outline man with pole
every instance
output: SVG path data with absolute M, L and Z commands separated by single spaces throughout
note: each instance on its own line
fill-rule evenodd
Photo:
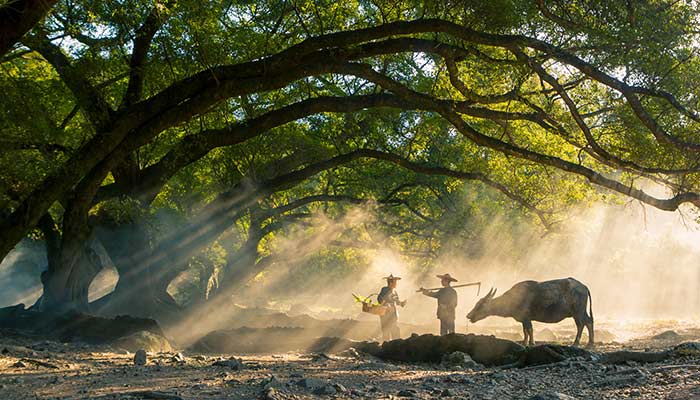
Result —
M 455 333 L 455 319 L 456 315 L 455 311 L 458 301 L 457 291 L 451 285 L 452 282 L 458 282 L 458 280 L 452 277 L 449 273 L 436 276 L 441 279 L 442 288 L 428 289 L 421 288 L 416 292 L 422 292 L 424 295 L 438 299 L 437 317 L 440 321 L 440 335 L 445 335 L 451 333 Z M 473 286 L 478 285 L 480 289 L 480 282 L 475 282 L 456 286 L 454 287 Z

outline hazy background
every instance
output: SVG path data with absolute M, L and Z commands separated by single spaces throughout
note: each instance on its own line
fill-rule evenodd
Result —
M 383 277 L 391 273 L 402 277 L 398 289 L 399 296 L 409 303 L 400 313 L 401 322 L 438 327 L 435 318 L 435 300 L 414 292 L 421 286 L 438 287 L 439 281 L 434 274 L 448 272 L 462 282 L 482 281 L 481 296 L 494 286 L 500 295 L 517 282 L 528 279 L 539 280 L 574 277 L 587 285 L 592 293 L 594 314 L 599 327 L 610 321 L 631 323 L 642 320 L 677 320 L 678 324 L 693 323 L 700 305 L 700 230 L 691 217 L 629 203 L 625 205 L 599 205 L 575 212 L 558 226 L 558 231 L 542 236 L 542 230 L 527 227 L 514 231 L 499 221 L 494 221 L 480 238 L 481 251 L 479 257 L 467 256 L 460 249 L 467 244 L 454 241 L 439 256 L 433 269 L 427 270 L 402 254 L 392 241 L 375 234 L 357 240 L 372 246 L 353 249 L 356 258 L 340 269 L 326 253 L 329 242 L 356 234 L 350 228 L 371 222 L 374 212 L 365 208 L 356 208 L 341 219 L 332 220 L 321 215 L 313 220 L 313 234 L 292 231 L 275 239 L 274 252 L 286 255 L 272 265 L 243 291 L 237 291 L 209 311 L 227 316 L 235 303 L 244 307 L 266 307 L 283 310 L 293 307 L 310 310 L 317 318 L 357 318 L 375 321 L 375 316 L 361 313 L 351 297 L 352 292 L 366 295 L 377 293 L 384 284 Z M 42 243 L 25 241 L 0 264 L 0 307 L 22 302 L 29 305 L 40 295 L 39 274 L 46 264 Z M 458 331 L 465 331 L 465 316 L 478 299 L 476 287 L 459 288 Z M 92 286 L 92 299 L 111 290 L 117 275 L 111 267 Z M 469 327 L 480 331 L 496 325 L 517 328 L 513 320 L 492 317 Z M 327 256 L 327 271 L 305 271 L 305 258 Z M 200 329 L 220 328 L 214 321 L 209 325 Z M 202 321 L 196 314 L 189 321 Z M 573 321 L 562 322 L 573 329 Z

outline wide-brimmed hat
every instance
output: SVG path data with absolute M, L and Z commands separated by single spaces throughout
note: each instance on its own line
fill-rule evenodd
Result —
M 437 277 L 441 279 L 445 279 L 451 282 L 458 282 L 458 280 L 452 277 L 451 276 L 448 272 L 447 274 L 439 275 L 441 274 L 436 275 Z
M 388 281 L 394 281 L 402 279 L 401 277 L 396 277 L 392 275 L 394 274 L 390 274 L 389 276 L 382 278 Z

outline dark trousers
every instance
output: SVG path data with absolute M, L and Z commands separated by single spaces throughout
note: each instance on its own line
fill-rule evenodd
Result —
M 450 333 L 455 333 L 455 320 L 453 319 L 449 320 L 445 320 L 441 319 L 440 322 L 440 335 L 446 335 Z

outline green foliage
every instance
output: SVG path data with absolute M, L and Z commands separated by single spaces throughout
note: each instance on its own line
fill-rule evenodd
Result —
M 215 148 L 173 174 L 150 204 L 122 197 L 98 204 L 91 210 L 94 215 L 108 216 L 114 225 L 148 221 L 155 237 L 167 237 L 166 232 L 195 219 L 225 192 L 248 182 L 254 185 L 353 150 L 368 148 L 396 154 L 416 164 L 482 174 L 509 191 L 511 197 L 481 182 L 436 175 L 417 174 L 385 161 L 362 159 L 324 171 L 289 187 L 269 193 L 244 208 L 219 240 L 187 262 L 189 277 L 179 300 L 190 302 L 207 294 L 234 264 L 233 260 L 254 230 L 276 227 L 262 236 L 254 261 L 278 255 L 289 236 L 312 237 L 324 231 L 314 219 L 321 215 L 344 227 L 335 239 L 355 242 L 358 248 L 324 245 L 305 254 L 291 280 L 301 286 L 305 275 L 318 275 L 339 279 L 367 266 L 363 251 L 379 236 L 421 268 L 428 268 L 440 253 L 458 250 L 475 257 L 482 250 L 476 240 L 497 219 L 510 227 L 562 220 L 569 208 L 612 196 L 591 186 L 581 177 L 476 144 L 436 113 L 407 109 L 372 108 L 350 113 L 317 113 L 273 128 L 236 145 Z M 433 1 L 210 1 L 179 0 L 157 3 L 162 23 L 147 51 L 143 98 L 149 98 L 201 71 L 213 71 L 214 67 L 255 61 L 321 34 L 421 18 L 441 18 L 484 33 L 531 36 L 561 47 L 627 83 L 668 91 L 691 109 L 698 109 L 700 68 L 697 53 L 698 14 L 691 1 L 602 2 L 589 0 L 543 2 L 545 10 L 538 9 L 537 2 L 521 0 Z M 10 211 L 97 134 L 78 105 L 71 87 L 39 54 L 20 48 L 0 62 L 0 146 L 0 207 Z M 464 42 L 440 33 L 411 35 L 464 49 L 469 55 L 455 59 L 458 77 L 473 96 L 500 96 L 515 90 L 520 94 L 508 100 L 469 105 L 495 112 L 548 114 L 550 127 L 526 119 L 510 120 L 462 114 L 463 121 L 480 133 L 518 147 L 584 166 L 630 185 L 639 177 L 591 156 L 591 146 L 564 103 L 530 68 L 518 63 L 508 49 Z M 153 2 L 72 0 L 61 1 L 32 35 L 47 34 L 81 74 L 118 113 L 129 81 L 129 59 L 137 32 L 153 9 Z M 567 88 L 601 146 L 619 158 L 651 168 L 697 169 L 696 155 L 662 143 L 653 137 L 617 91 L 595 82 L 548 56 L 526 50 Z M 132 153 L 136 169 L 142 172 L 197 135 L 247 121 L 264 113 L 314 97 L 376 94 L 384 90 L 358 77 L 323 73 L 273 90 L 222 98 L 205 111 L 167 128 Z M 360 59 L 391 79 L 438 100 L 470 101 L 451 82 L 445 61 L 433 53 L 403 52 Z M 652 116 L 674 137 L 700 142 L 697 122 L 672 110 L 667 101 L 647 96 L 641 100 Z M 345 196 L 373 202 L 361 206 L 374 216 L 355 224 L 343 219 L 358 205 L 342 201 L 314 202 L 284 213 L 272 214 L 275 208 L 312 195 Z M 676 192 L 700 189 L 700 175 L 695 171 L 675 176 L 654 176 Z M 254 218 L 256 211 L 272 213 L 259 221 Z M 116 183 L 115 170 L 102 185 Z

